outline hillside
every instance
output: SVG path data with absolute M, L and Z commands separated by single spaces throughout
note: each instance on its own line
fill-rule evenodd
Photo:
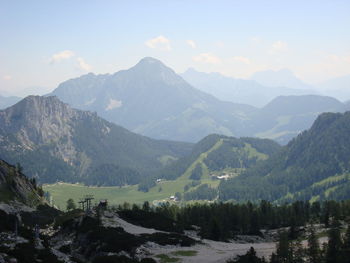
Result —
M 277 154 L 271 157 L 271 158 L 244 172 L 239 176 L 220 185 L 220 197 L 224 200 L 232 199 L 237 200 L 258 200 L 262 199 L 274 201 L 275 200 L 291 200 L 298 199 L 305 200 L 344 199 L 349 198 L 350 188 L 350 164 L 349 160 L 350 152 L 350 141 L 349 137 L 350 127 L 350 111 L 343 114 L 339 113 L 325 113 L 320 115 L 309 130 L 302 133 L 294 139 Z
M 181 75 L 186 81 L 196 88 L 214 96 L 221 100 L 251 105 L 259 108 L 264 106 L 276 97 L 284 95 L 306 95 L 314 92 L 308 90 L 294 89 L 287 86 L 269 86 L 263 85 L 254 80 L 238 79 L 224 76 L 219 73 L 209 73 L 199 72 L 191 68 L 181 74 Z
M 40 182 L 50 183 L 58 181 L 75 182 L 83 182 L 87 184 L 123 185 L 128 184 L 136 184 L 142 177 L 147 176 L 164 166 L 167 162 L 185 155 L 191 150 L 192 145 L 187 143 L 154 140 L 133 133 L 121 127 L 101 119 L 94 113 L 76 110 L 58 100 L 56 97 L 29 96 L 15 105 L 0 112 L 0 157 L 12 163 L 20 162 L 28 176 L 37 177 Z
M 272 154 L 278 151 L 280 147 L 278 144 L 270 140 L 253 138 L 236 138 L 213 134 L 206 137 L 194 145 L 192 152 L 189 156 L 186 156 L 171 164 L 161 172 L 164 178 L 172 179 L 183 175 L 188 169 L 192 171 L 196 165 L 202 166 L 203 174 L 206 173 L 216 171 L 221 171 L 227 168 L 231 169 L 234 168 L 245 168 L 253 166 L 258 160 L 267 159 Z
M 43 194 L 41 188 L 36 185 L 35 181 L 29 179 L 22 174 L 20 166 L 15 167 L 0 159 L 0 203 L 3 202 L 7 203 L 11 201 L 17 201 L 25 204 L 29 206 L 34 206 L 42 203 L 42 199 L 41 195 Z
M 95 111 L 104 118 L 138 133 L 158 139 L 166 139 L 196 142 L 211 133 L 220 133 L 228 135 L 234 135 L 238 127 L 243 125 L 242 121 L 254 108 L 247 105 L 236 104 L 223 102 L 192 87 L 171 69 L 158 60 L 149 57 L 143 59 L 135 66 L 127 70 L 123 70 L 111 75 L 98 75 L 90 74 L 63 82 L 51 93 L 63 101 L 77 108 L 86 110 Z
M 160 187 L 164 189 L 170 188 L 170 195 L 179 192 L 188 200 L 205 199 L 211 200 L 217 197 L 217 193 L 216 189 L 221 179 L 229 177 L 235 177 L 247 168 L 254 166 L 259 161 L 267 159 L 271 155 L 277 152 L 281 148 L 278 144 L 270 140 L 250 138 L 240 138 L 228 137 L 220 135 L 210 135 L 203 139 L 194 146 L 191 154 L 180 159 L 162 169 L 151 178 L 144 181 L 139 185 L 139 189 L 146 192 L 151 191 L 151 193 L 155 191 Z M 158 177 L 169 181 L 164 182 L 157 186 L 155 182 Z

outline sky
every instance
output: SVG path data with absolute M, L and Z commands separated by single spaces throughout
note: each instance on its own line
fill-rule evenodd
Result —
M 25 96 L 31 94 L 45 94 L 51 91 L 64 81 L 91 72 L 98 74 L 112 73 L 131 67 L 144 57 L 149 56 L 159 59 L 180 74 L 190 67 L 205 72 L 219 72 L 227 76 L 247 79 L 255 72 L 265 70 L 277 70 L 285 68 L 292 70 L 297 77 L 310 84 L 316 84 L 332 78 L 350 74 L 350 0 L 328 0 L 307 1 L 289 0 L 280 1 L 258 0 L 225 1 L 221 0 L 177 0 L 101 1 L 79 0 L 60 1 L 34 0 L 0 0 L 0 95 L 12 95 Z

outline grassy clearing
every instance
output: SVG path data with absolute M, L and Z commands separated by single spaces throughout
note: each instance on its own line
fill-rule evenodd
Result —
M 350 180 L 350 175 L 348 174 L 340 174 L 342 175 L 337 175 L 328 177 L 325 179 L 321 181 L 317 182 L 312 185 L 312 187 L 322 186 L 328 184 L 328 183 L 332 183 L 337 182 L 344 179 Z
M 253 158 L 255 157 L 259 160 L 264 160 L 268 159 L 268 155 L 267 155 L 263 153 L 258 152 L 256 149 L 251 146 L 251 144 L 245 143 L 245 147 L 243 149 L 248 155 L 249 158 Z
M 180 260 L 179 258 L 171 257 L 167 256 L 169 255 L 164 254 L 160 254 L 155 256 L 155 257 L 159 258 L 161 263 L 175 262 L 179 262 Z
M 201 165 L 203 170 L 203 174 L 202 179 L 209 179 L 209 170 L 204 161 L 207 157 L 209 153 L 219 148 L 223 143 L 223 139 L 221 139 L 217 141 L 215 145 L 206 152 L 202 153 L 197 159 L 197 160 L 193 162 L 190 166 L 181 177 L 177 178 L 180 179 L 186 179 L 188 180 L 192 172 L 197 165 L 197 164 Z
M 103 199 L 108 199 L 109 204 L 114 205 L 121 204 L 125 202 L 140 204 L 146 201 L 152 202 L 156 200 L 165 200 L 177 192 L 183 193 L 185 185 L 189 184 L 192 180 L 185 178 L 180 178 L 174 181 L 162 181 L 145 193 L 137 190 L 137 185 L 122 187 L 100 187 L 86 186 L 79 184 L 59 183 L 43 186 L 44 191 L 47 191 L 51 194 L 54 204 L 61 209 L 65 209 L 67 199 L 72 198 L 77 203 L 85 195 L 89 194 L 94 195 L 94 201 L 97 202 Z M 201 180 L 202 184 L 208 184 L 213 187 L 217 187 L 219 183 L 219 180 L 203 179 L 205 180 Z
M 171 253 L 172 255 L 177 256 L 185 256 L 187 257 L 196 256 L 198 252 L 194 250 L 178 250 L 180 251 L 175 251 Z

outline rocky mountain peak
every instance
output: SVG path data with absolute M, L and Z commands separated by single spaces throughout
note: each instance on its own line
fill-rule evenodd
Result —
M 180 76 L 175 73 L 175 71 L 168 67 L 159 60 L 151 57 L 145 57 L 138 62 L 135 66 L 128 70 L 131 74 L 135 74 L 139 78 L 141 78 L 145 80 L 149 80 L 153 82 L 164 82 L 167 84 L 174 85 L 184 81 Z
M 44 143 L 61 138 L 70 134 L 70 123 L 72 118 L 77 116 L 79 111 L 70 108 L 69 105 L 62 102 L 56 97 L 52 96 L 48 97 L 34 96 L 29 96 L 16 104 L 0 112 L 0 120 L 1 126 L 0 131 L 4 134 L 13 134 L 20 143 L 27 148 L 31 148 L 38 144 Z

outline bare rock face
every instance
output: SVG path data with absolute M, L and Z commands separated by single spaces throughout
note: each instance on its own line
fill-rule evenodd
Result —
M 64 147 L 59 147 L 56 154 L 61 155 L 62 158 L 66 158 L 70 155 L 75 155 L 75 150 L 71 143 L 72 120 L 78 116 L 77 112 L 65 104 L 61 102 L 55 97 L 44 98 L 39 96 L 30 96 L 16 104 L 16 107 L 12 107 L 0 112 L 0 123 L 2 124 L 0 129 L 2 134 L 12 134 L 16 139 L 20 147 L 24 149 L 34 149 L 36 145 L 59 141 L 60 139 L 65 138 L 66 142 Z

